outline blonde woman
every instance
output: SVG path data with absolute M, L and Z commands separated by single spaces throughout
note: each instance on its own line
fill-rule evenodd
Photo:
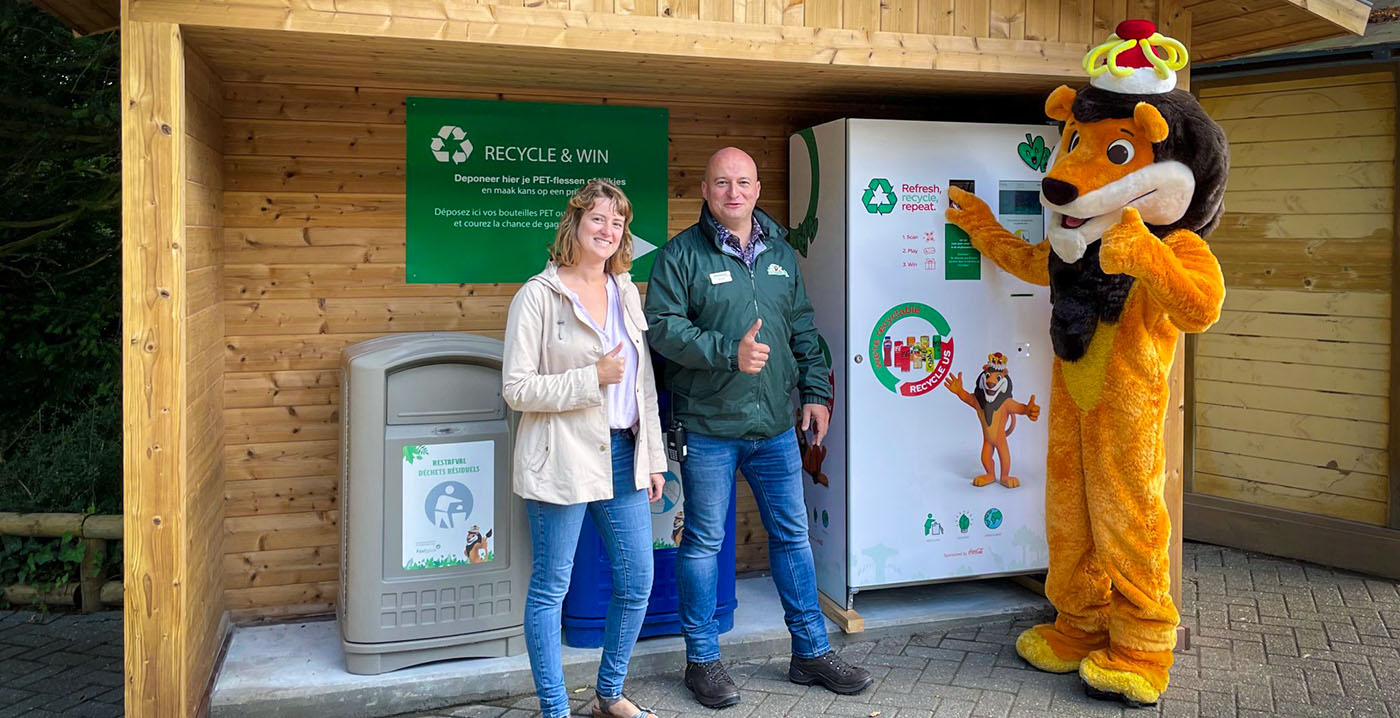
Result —
M 575 551 L 585 514 L 593 520 L 611 558 L 613 587 L 606 619 L 603 650 L 591 712 L 595 718 L 656 718 L 622 694 L 629 660 L 643 622 L 652 585 L 653 562 L 649 502 L 659 499 L 666 463 L 639 294 L 630 278 L 632 206 L 620 189 L 608 181 L 593 179 L 573 194 L 560 221 L 545 269 L 522 285 L 510 305 L 505 336 L 503 391 L 507 404 L 521 413 L 513 464 L 513 490 L 525 500 L 532 539 L 533 561 L 525 608 L 525 634 L 536 690 L 544 718 L 563 718 L 570 713 L 561 660 L 561 606 L 569 585 Z

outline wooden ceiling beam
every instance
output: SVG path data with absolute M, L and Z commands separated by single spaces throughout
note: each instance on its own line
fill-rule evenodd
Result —
M 1282 0 L 1353 34 L 1360 35 L 1364 33 L 1371 10 L 1370 6 L 1357 0 Z
M 36 7 L 52 16 L 80 37 L 115 30 L 120 26 L 120 0 L 30 0 Z
M 447 59 L 454 55 L 454 48 L 477 46 L 526 49 L 537 52 L 578 53 L 754 63 L 790 63 L 800 67 L 876 68 L 1079 80 L 1085 44 L 932 35 L 691 20 L 465 3 L 455 0 L 340 0 L 331 8 L 316 0 L 131 0 L 131 15 L 144 21 L 175 23 L 188 28 L 265 31 L 396 40 Z

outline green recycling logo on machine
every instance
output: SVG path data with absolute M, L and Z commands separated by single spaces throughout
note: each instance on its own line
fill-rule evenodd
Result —
M 861 200 L 867 212 L 873 214 L 890 214 L 896 206 L 898 200 L 889 180 L 885 178 L 872 178 L 864 191 Z

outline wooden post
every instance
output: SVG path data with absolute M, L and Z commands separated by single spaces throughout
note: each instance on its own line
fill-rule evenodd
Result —
M 106 541 L 101 539 L 83 538 L 82 542 L 84 549 L 84 555 L 79 568 L 80 574 L 79 585 L 81 601 L 81 610 L 84 614 L 101 610 L 100 591 L 106 579 L 105 560 L 107 550 Z
M 184 292 L 185 159 L 183 42 L 178 25 L 131 21 L 129 2 L 122 2 L 121 41 L 123 196 L 123 315 L 124 545 L 125 601 L 125 707 L 128 717 L 183 716 L 195 713 L 186 669 L 188 632 L 185 604 L 184 451 Z

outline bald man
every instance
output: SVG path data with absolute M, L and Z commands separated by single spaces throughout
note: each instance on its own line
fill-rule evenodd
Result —
M 689 444 L 682 475 L 686 528 L 678 552 L 679 611 L 687 652 L 685 683 L 701 704 L 714 709 L 739 703 L 739 691 L 720 660 L 716 606 L 718 554 L 723 541 L 727 511 L 738 468 L 750 483 L 769 539 L 770 564 L 793 643 L 789 679 L 800 684 L 819 684 L 839 694 L 860 693 L 874 681 L 867 671 L 844 662 L 830 647 L 819 605 L 801 482 L 801 466 L 793 419 L 792 392 L 800 388 L 803 432 L 812 431 L 812 442 L 819 445 L 827 431 L 831 390 L 813 316 L 795 254 L 786 242 L 787 228 L 756 207 L 761 188 L 753 158 L 731 146 L 710 157 L 700 190 L 705 201 L 698 222 L 671 239 L 659 252 L 649 281 L 646 307 L 649 345 L 668 360 L 666 378 L 675 418 L 685 429 Z

